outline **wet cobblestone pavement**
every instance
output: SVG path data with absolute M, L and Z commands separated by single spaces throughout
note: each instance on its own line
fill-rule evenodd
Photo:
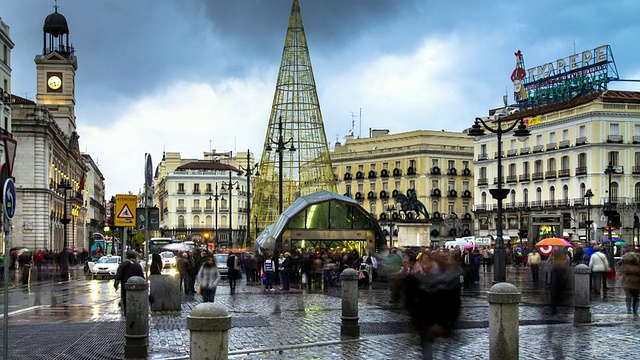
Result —
M 359 310 L 361 337 L 355 340 L 340 340 L 341 301 L 339 288 L 332 288 L 327 293 L 296 290 L 288 292 L 264 292 L 260 286 L 239 285 L 236 295 L 231 296 L 224 281 L 217 291 L 216 303 L 227 308 L 232 319 L 232 327 L 229 332 L 230 359 L 395 359 L 400 355 L 407 359 L 421 359 L 421 353 L 416 337 L 411 333 L 410 320 L 403 308 L 390 305 L 388 286 L 375 284 L 373 289 L 360 290 Z M 118 296 L 112 289 L 111 282 L 98 282 L 76 278 L 66 288 L 59 284 L 43 285 L 39 296 L 37 287 L 13 290 L 12 296 L 28 299 L 27 307 L 10 317 L 11 359 L 121 359 L 124 344 L 123 321 L 117 303 Z M 558 308 L 558 314 L 552 315 L 547 305 L 545 289 L 527 283 L 527 272 L 510 270 L 507 280 L 519 287 L 522 293 L 520 309 L 520 359 L 635 359 L 640 351 L 640 319 L 626 313 L 622 288 L 610 289 L 604 299 L 592 298 L 593 325 L 573 327 L 573 307 L 568 303 Z M 488 306 L 486 294 L 491 285 L 491 274 L 483 274 L 479 285 L 464 290 L 459 328 L 452 338 L 438 340 L 434 346 L 434 359 L 488 359 Z M 189 333 L 186 327 L 187 314 L 201 301 L 199 296 L 188 296 L 183 299 L 181 313 L 152 313 L 150 318 L 149 359 L 189 358 Z M 83 296 L 89 290 L 90 296 Z

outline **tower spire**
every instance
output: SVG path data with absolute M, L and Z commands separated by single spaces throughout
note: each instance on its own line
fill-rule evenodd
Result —
M 259 169 L 261 176 L 256 178 L 252 212 L 250 219 L 258 221 L 258 228 L 263 229 L 277 220 L 280 196 L 279 184 L 282 180 L 282 200 L 284 209 L 298 197 L 322 190 L 337 192 L 331 164 L 329 148 L 322 117 L 300 8 L 298 0 L 293 1 L 282 57 Z M 289 141 L 285 150 L 271 151 L 278 148 L 277 144 L 278 140 Z

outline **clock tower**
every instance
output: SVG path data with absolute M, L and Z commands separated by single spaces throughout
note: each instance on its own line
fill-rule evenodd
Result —
M 37 91 L 36 95 L 37 105 L 46 107 L 56 120 L 57 124 L 65 134 L 70 137 L 76 130 L 75 107 L 75 73 L 77 69 L 77 60 L 74 49 L 69 40 L 69 28 L 65 17 L 59 13 L 56 4 L 55 11 L 46 17 L 43 28 L 43 48 L 42 55 L 37 55 L 35 59 L 37 74 Z

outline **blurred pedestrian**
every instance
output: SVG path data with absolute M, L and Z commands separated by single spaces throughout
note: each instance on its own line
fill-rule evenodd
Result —
M 602 298 L 604 296 L 603 283 L 603 276 L 608 270 L 610 265 L 609 265 L 607 257 L 603 252 L 603 249 L 601 245 L 599 245 L 594 248 L 595 252 L 591 255 L 589 263 L 589 267 L 593 276 L 592 281 L 592 291 L 599 293 Z
M 235 294 L 237 281 L 240 276 L 240 263 L 238 258 L 233 252 L 229 252 L 229 255 L 227 259 L 228 277 L 230 288 L 230 294 L 233 295 Z
M 136 253 L 133 251 L 127 251 L 126 256 L 126 260 L 121 262 L 117 269 L 114 283 L 114 287 L 117 292 L 119 286 L 121 285 L 121 302 L 123 310 L 123 314 L 127 315 L 126 314 L 126 289 L 125 285 L 129 279 L 134 276 L 138 276 L 144 278 L 144 272 L 141 265 L 136 261 Z
M 214 255 L 207 255 L 204 262 L 197 275 L 196 282 L 198 290 L 201 294 L 203 298 L 203 302 L 214 302 L 215 295 L 218 284 L 220 280 L 220 276 L 216 265 Z
M 188 272 L 189 265 L 188 254 L 184 251 L 181 256 L 177 261 L 177 265 L 178 271 L 180 275 L 180 282 L 185 294 L 190 294 L 190 285 L 189 270 Z
M 634 316 L 638 314 L 638 310 L 640 289 L 640 254 L 634 251 L 632 251 L 625 254 L 622 258 L 620 271 L 622 278 L 622 282 L 626 297 L 627 314 L 633 312 Z
M 282 263 L 281 278 L 282 286 L 282 290 L 286 291 L 290 291 L 290 285 L 292 273 L 293 272 L 294 262 L 289 252 L 285 252 L 284 255 L 285 259 Z
M 552 314 L 556 314 L 558 306 L 564 303 L 566 292 L 566 275 L 569 259 L 564 247 L 556 247 L 549 260 L 551 263 L 552 270 L 551 277 L 551 294 L 550 292 L 552 310 Z
M 534 247 L 530 253 L 528 254 L 528 258 L 527 263 L 530 269 L 532 279 L 533 283 L 537 285 L 539 280 L 539 269 L 541 261 L 541 257 L 536 248 Z
M 273 286 L 275 275 L 276 264 L 275 263 L 272 259 L 271 253 L 266 255 L 266 259 L 264 262 L 263 267 L 265 274 L 265 291 L 274 291 Z
M 157 253 L 153 253 L 152 256 L 152 261 L 150 267 L 150 275 L 161 275 L 163 268 L 163 263 L 161 255 Z

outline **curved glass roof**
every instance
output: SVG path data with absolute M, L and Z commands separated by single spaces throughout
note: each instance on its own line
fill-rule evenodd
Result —
M 257 249 L 261 248 L 273 250 L 276 243 L 286 229 L 291 228 L 337 229 L 354 228 L 362 229 L 367 228 L 374 230 L 379 237 L 383 237 L 382 232 L 376 220 L 353 199 L 328 191 L 321 191 L 303 196 L 297 199 L 288 207 L 282 213 L 274 223 L 266 227 L 256 240 L 254 247 Z M 336 206 L 328 208 L 333 201 Z M 305 217 L 305 210 L 309 210 Z M 328 213 L 332 213 L 331 218 Z

